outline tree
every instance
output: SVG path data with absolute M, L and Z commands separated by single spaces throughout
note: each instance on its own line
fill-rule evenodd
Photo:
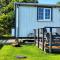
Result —
M 4 0 L 6 1 L 6 5 L 10 4 L 8 3 L 12 1 L 10 0 Z
M 34 3 L 38 3 L 38 0 L 33 0 Z
M 32 3 L 38 3 L 38 0 L 24 0 L 21 2 Z
M 60 4 L 60 2 L 57 2 L 57 4 Z
M 10 34 L 11 32 L 11 28 L 14 27 L 14 23 L 13 22 L 15 21 L 14 12 L 14 2 L 17 2 L 17 0 L 0 0 L 0 4 L 4 5 L 2 6 L 4 7 L 0 8 L 0 36 L 2 36 L 6 34 Z M 20 0 L 20 1 L 21 1 L 22 0 Z

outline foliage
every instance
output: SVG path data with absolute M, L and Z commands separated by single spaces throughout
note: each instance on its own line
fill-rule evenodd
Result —
M 28 4 L 28 2 L 33 3 L 38 3 L 38 0 L 23 0 L 23 2 L 27 2 Z
M 8 5 L 11 0 L 0 0 L 0 4 L 2 4 L 4 6 Z
M 0 4 L 2 4 L 2 5 L 4 6 L 0 9 L 0 36 L 3 35 L 11 33 L 11 29 L 14 25 L 13 20 L 14 22 L 14 2 L 11 0 L 10 0 L 9 4 L 6 4 L 3 5 L 4 2 L 5 1 L 7 0 L 2 0 L 1 0 Z
M 57 4 L 60 4 L 60 2 L 57 2 Z

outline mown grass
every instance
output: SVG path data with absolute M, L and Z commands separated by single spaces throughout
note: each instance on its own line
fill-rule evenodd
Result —
M 1 50 L 0 48 L 0 60 L 60 60 L 60 54 L 52 54 L 46 53 L 36 47 L 37 46 L 31 45 L 22 45 L 22 47 L 14 47 L 9 45 L 5 45 Z M 16 58 L 16 56 L 26 56 L 28 58 L 20 59 Z

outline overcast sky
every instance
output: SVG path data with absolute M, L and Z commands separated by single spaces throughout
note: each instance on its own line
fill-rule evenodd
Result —
M 60 1 L 60 0 L 37 0 L 40 2 L 38 3 L 45 4 L 55 4 Z

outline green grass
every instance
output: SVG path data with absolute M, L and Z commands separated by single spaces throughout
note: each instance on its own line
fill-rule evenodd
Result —
M 9 45 L 5 45 L 1 50 L 0 48 L 0 60 L 60 60 L 60 54 L 52 54 L 46 53 L 42 51 L 35 46 L 33 45 L 22 45 L 22 47 L 13 47 Z M 28 58 L 22 59 L 17 59 L 16 56 L 26 56 Z

